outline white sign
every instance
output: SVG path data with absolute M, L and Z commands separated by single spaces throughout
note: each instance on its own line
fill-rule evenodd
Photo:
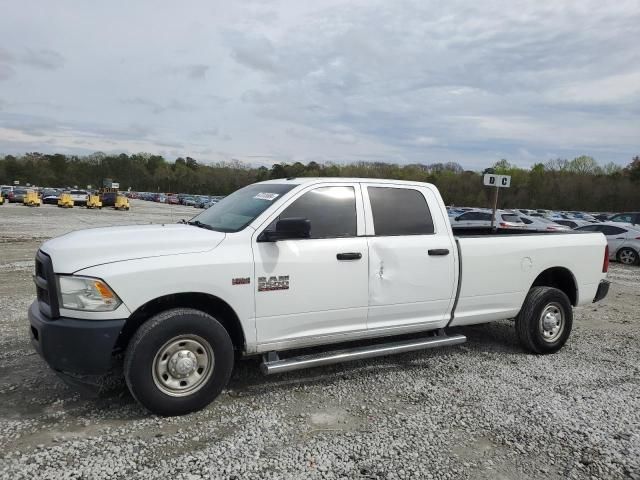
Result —
M 485 186 L 497 187 L 501 187 L 506 188 L 510 187 L 511 179 L 511 175 L 505 175 L 485 174 L 483 178 Z
M 267 192 L 261 192 L 256 195 L 253 198 L 261 200 L 272 201 L 276 199 L 279 195 L 279 194 Z
M 15 185 L 19 185 L 21 183 L 17 180 L 14 180 L 13 184 Z
M 92 189 L 92 185 L 87 185 L 87 190 L 91 190 Z
M 119 183 L 113 182 L 111 184 L 111 188 L 118 189 L 119 189 Z

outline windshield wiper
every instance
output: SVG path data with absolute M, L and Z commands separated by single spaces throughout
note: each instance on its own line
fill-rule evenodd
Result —
M 200 228 L 208 229 L 209 230 L 215 230 L 211 226 L 207 224 L 197 220 L 193 221 L 190 221 L 186 222 L 187 224 L 196 226 Z

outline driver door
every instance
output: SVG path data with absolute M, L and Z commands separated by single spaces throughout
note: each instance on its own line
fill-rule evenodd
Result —
M 315 339 L 321 341 L 328 336 L 337 336 L 366 330 L 368 303 L 368 251 L 364 228 L 364 219 L 360 185 L 356 183 L 337 183 L 309 187 L 280 208 L 253 236 L 253 246 L 255 269 L 254 275 L 257 343 L 274 349 L 313 344 Z M 274 242 L 260 241 L 262 231 L 275 228 L 276 220 L 284 218 L 307 218 L 311 224 L 310 238 L 281 240 Z

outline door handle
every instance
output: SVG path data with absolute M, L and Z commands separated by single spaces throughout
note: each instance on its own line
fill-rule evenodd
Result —
M 362 254 L 359 252 L 350 252 L 346 253 L 338 253 L 336 256 L 337 260 L 343 261 L 354 260 L 358 260 L 362 258 Z
M 430 249 L 429 248 L 428 253 L 430 256 L 445 256 L 449 254 L 449 250 L 447 249 Z

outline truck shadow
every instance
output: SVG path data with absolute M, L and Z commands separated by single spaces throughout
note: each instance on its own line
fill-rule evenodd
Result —
M 451 331 L 467 336 L 468 341 L 460 346 L 446 347 L 337 364 L 269 376 L 260 373 L 260 357 L 238 360 L 226 391 L 232 402 L 233 398 L 258 396 L 274 390 L 291 391 L 301 386 L 328 385 L 338 381 L 348 381 L 362 375 L 374 375 L 381 371 L 389 372 L 415 369 L 451 367 L 453 375 L 460 355 L 477 355 L 479 361 L 483 361 L 487 354 L 506 355 L 525 355 L 524 351 L 519 347 L 511 321 L 506 321 L 489 324 L 457 328 Z M 78 419 L 99 414 L 100 418 L 121 421 L 134 420 L 149 417 L 148 413 L 134 401 L 126 388 L 124 381 L 115 382 L 108 388 L 100 392 L 89 389 L 80 390 L 64 384 L 37 355 L 29 355 L 25 359 L 19 378 L 12 374 L 4 375 L 0 383 L 0 419 L 21 418 L 55 417 L 63 413 L 70 419 Z M 24 383 L 25 376 L 31 380 Z
M 467 342 L 458 346 L 431 349 L 337 364 L 268 376 L 263 375 L 260 371 L 260 358 L 245 359 L 237 362 L 228 387 L 232 396 L 251 396 L 267 390 L 278 389 L 286 390 L 302 385 L 319 385 L 332 383 L 337 379 L 347 380 L 352 376 L 364 374 L 368 371 L 372 374 L 381 370 L 387 371 L 413 369 L 425 369 L 430 359 L 444 357 L 455 365 L 458 355 L 479 354 L 480 360 L 488 354 L 513 355 L 527 355 L 519 346 L 512 320 L 491 323 L 451 329 L 451 333 L 458 333 L 467 336 Z

